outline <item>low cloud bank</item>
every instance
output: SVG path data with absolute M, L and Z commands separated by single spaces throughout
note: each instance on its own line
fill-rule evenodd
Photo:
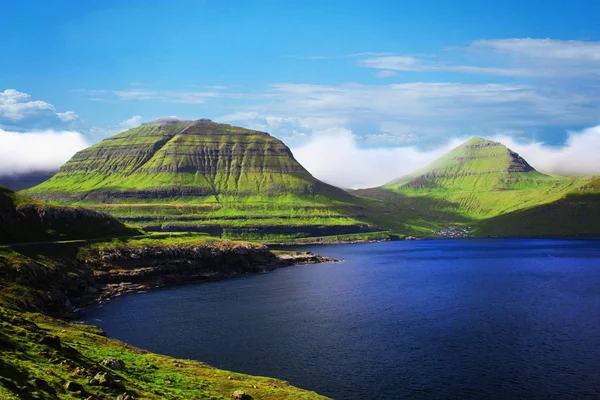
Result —
M 7 131 L 0 129 L 0 175 L 9 176 L 41 171 L 51 171 L 57 169 L 74 155 L 78 151 L 83 149 L 89 145 L 84 136 L 80 132 L 66 131 L 42 131 L 22 133 Z
M 296 159 L 316 177 L 326 182 L 345 188 L 364 188 L 378 186 L 419 169 L 430 163 L 454 147 L 460 144 L 461 140 L 457 139 L 434 151 L 420 151 L 413 147 L 378 148 L 374 149 L 360 148 L 356 138 L 351 131 L 341 128 L 336 128 L 314 134 L 310 142 L 293 150 Z
M 491 139 L 502 143 L 525 158 L 533 167 L 542 172 L 553 174 L 566 175 L 591 175 L 600 174 L 600 125 L 577 132 L 570 132 L 568 137 L 564 146 L 560 147 L 555 147 L 547 146 L 542 142 L 520 143 L 511 137 L 505 136 L 498 136 Z
M 434 151 L 421 151 L 413 147 L 384 147 L 372 149 L 361 148 L 357 137 L 349 130 L 341 128 L 333 128 L 325 131 L 314 132 L 309 142 L 293 149 L 296 159 L 310 171 L 317 178 L 340 187 L 349 188 L 363 188 L 379 186 L 395 179 L 423 168 L 447 152 L 469 139 L 469 137 L 455 138 L 445 143 Z M 577 132 L 570 132 L 564 147 L 555 147 L 546 145 L 542 142 L 520 142 L 516 138 L 504 135 L 489 136 L 485 138 L 502 143 L 525 158 L 532 166 L 541 172 L 562 175 L 589 175 L 600 174 L 600 125 Z

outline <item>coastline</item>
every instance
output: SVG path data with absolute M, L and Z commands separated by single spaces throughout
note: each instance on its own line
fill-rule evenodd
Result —
M 178 276 L 168 276 L 141 283 L 127 282 L 109 283 L 105 284 L 100 288 L 101 292 L 97 298 L 81 306 L 70 311 L 74 317 L 80 310 L 105 302 L 122 295 L 149 291 L 160 288 L 190 284 L 219 281 L 237 277 L 270 272 L 276 269 L 308 264 L 322 264 L 327 263 L 340 262 L 340 260 L 330 257 L 323 256 L 309 252 L 286 252 L 278 255 L 276 250 L 275 253 L 277 259 L 276 263 L 267 265 L 265 270 L 258 271 L 224 274 L 198 274 L 184 277 Z
M 317 393 L 296 387 L 280 379 L 248 375 L 219 369 L 199 361 L 179 359 L 150 352 L 108 337 L 102 329 L 92 325 L 73 323 L 74 311 L 123 294 L 148 290 L 164 286 L 214 280 L 265 272 L 294 265 L 334 262 L 338 260 L 306 252 L 273 252 L 263 245 L 215 240 L 191 240 L 150 244 L 143 239 L 139 242 L 111 242 L 99 246 L 84 246 L 80 243 L 49 244 L 0 249 L 0 319 L 3 347 L 0 351 L 0 368 L 7 373 L 0 377 L 0 398 L 51 398 L 76 396 L 80 398 L 164 399 L 173 398 L 227 398 L 240 393 L 247 399 L 258 398 L 266 400 L 295 399 L 326 399 Z

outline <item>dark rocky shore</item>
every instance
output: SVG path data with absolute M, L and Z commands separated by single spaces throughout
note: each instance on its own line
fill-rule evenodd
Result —
M 127 292 L 142 291 L 163 286 L 221 279 L 252 273 L 261 273 L 292 265 L 334 262 L 339 260 L 306 252 L 272 251 L 265 245 L 237 242 L 218 241 L 213 243 L 167 244 L 152 244 L 141 246 L 115 246 L 91 248 L 74 256 L 61 254 L 47 258 L 43 261 L 32 259 L 9 272 L 9 281 L 19 282 L 34 289 L 31 295 L 20 300 L 19 308 L 34 311 L 41 311 L 50 315 L 69 319 L 76 310 Z
M 99 264 L 95 269 L 97 273 L 96 281 L 99 294 L 96 301 L 103 301 L 122 294 L 151 289 L 171 285 L 183 284 L 193 282 L 219 280 L 244 274 L 269 272 L 275 269 L 295 265 L 334 262 L 338 260 L 309 252 L 283 252 L 273 253 L 265 246 L 240 246 L 228 251 L 221 251 L 213 249 L 179 248 L 166 251 L 150 248 L 121 251 L 101 251 Z

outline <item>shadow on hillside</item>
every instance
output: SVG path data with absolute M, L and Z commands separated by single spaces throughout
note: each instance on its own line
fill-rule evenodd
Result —
M 446 200 L 417 196 L 411 197 L 391 191 L 378 188 L 371 189 L 361 189 L 350 192 L 361 200 L 367 209 L 367 218 L 381 226 L 390 229 L 409 228 L 413 226 L 418 226 L 428 229 L 437 229 L 456 224 L 467 224 L 474 223 L 474 220 L 459 213 L 449 210 L 458 210 L 460 205 Z
M 600 236 L 600 194 L 571 194 L 557 201 L 498 216 L 482 221 L 477 225 L 475 234 L 479 236 Z

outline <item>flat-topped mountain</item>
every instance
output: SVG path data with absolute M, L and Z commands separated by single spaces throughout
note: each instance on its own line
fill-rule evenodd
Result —
M 142 199 L 147 198 L 181 198 L 229 195 L 259 195 L 276 196 L 284 194 L 313 195 L 321 194 L 345 199 L 349 197 L 345 192 L 317 180 L 295 160 L 289 148 L 279 140 L 266 133 L 213 122 L 209 120 L 187 121 L 166 119 L 144 124 L 104 140 L 79 152 L 61 168 L 59 172 L 49 180 L 27 191 L 30 195 L 50 200 L 89 201 L 110 202 L 115 199 L 126 198 Z
M 147 229 L 166 231 L 203 231 L 216 235 L 240 237 L 317 236 L 325 234 L 355 233 L 373 229 L 360 219 L 362 212 L 356 198 L 345 191 L 317 180 L 298 162 L 285 144 L 267 133 L 213 122 L 205 119 L 190 121 L 167 118 L 150 122 L 111 137 L 77 153 L 50 180 L 23 192 L 37 199 L 67 203 L 82 204 L 108 212 L 125 221 L 139 224 Z

